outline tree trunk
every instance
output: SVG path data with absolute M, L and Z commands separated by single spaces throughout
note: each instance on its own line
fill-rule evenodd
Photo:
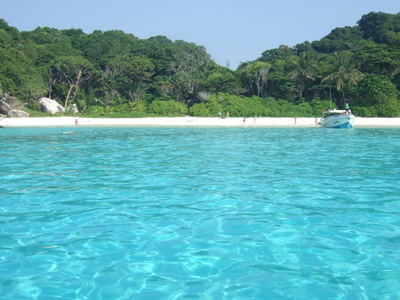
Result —
M 73 102 L 74 102 L 75 99 L 78 92 L 78 89 L 79 85 L 82 75 L 82 70 L 79 70 L 76 82 L 75 83 L 75 91 L 73 97 L 74 98 L 70 101 Z
M 66 97 L 64 108 L 65 110 L 67 107 L 67 106 L 69 99 L 71 93 L 73 88 L 74 88 L 75 85 L 70 85 L 70 87 Z
M 300 102 L 302 99 L 302 95 L 305 87 L 306 86 L 302 84 L 301 87 L 300 92 L 300 96 L 299 94 L 300 100 L 299 98 Z
M 345 97 L 344 86 L 342 89 L 342 103 L 344 106 L 345 102 Z
M 53 85 L 56 83 L 56 79 L 52 78 L 49 78 L 48 81 L 48 98 L 51 99 Z
M 48 88 L 48 98 L 51 99 L 52 87 L 52 83 L 49 83 Z

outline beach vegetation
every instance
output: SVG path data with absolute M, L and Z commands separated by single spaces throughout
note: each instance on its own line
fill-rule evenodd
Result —
M 216 64 L 203 46 L 181 40 L 173 41 L 164 36 L 156 36 L 141 40 L 133 34 L 119 30 L 84 32 L 80 29 L 58 29 L 46 27 L 38 27 L 31 31 L 20 31 L 0 18 L 0 97 L 6 94 L 19 100 L 22 109 L 29 110 L 31 116 L 40 115 L 37 100 L 44 96 L 53 99 L 67 108 L 75 103 L 81 115 L 109 117 L 170 116 L 190 115 L 215 117 L 220 112 L 235 117 L 253 116 L 274 117 L 320 117 L 322 110 L 330 108 L 330 97 L 333 107 L 342 108 L 348 103 L 356 115 L 367 117 L 400 117 L 400 14 L 389 14 L 381 12 L 371 12 L 362 16 L 357 25 L 334 29 L 326 36 L 316 41 L 304 41 L 292 46 L 282 44 L 278 48 L 265 50 L 257 59 L 241 63 L 236 70 Z
M 343 107 L 346 102 L 345 95 L 345 88 L 349 89 L 350 84 L 357 85 L 358 81 L 361 79 L 363 74 L 358 70 L 356 66 L 356 62 L 352 58 L 352 54 L 348 51 L 336 51 L 333 56 L 330 57 L 331 65 L 332 66 L 331 71 L 329 75 L 322 79 L 321 83 L 333 83 L 337 90 L 342 92 L 342 96 L 341 100 Z
M 400 104 L 397 98 L 398 93 L 395 86 L 387 76 L 384 75 L 368 74 L 362 78 L 359 83 L 354 89 L 354 94 L 358 96 L 354 99 L 355 103 L 356 111 L 361 116 L 368 117 L 388 117 L 399 116 L 400 109 Z
M 148 105 L 147 112 L 159 115 L 168 115 L 172 114 L 177 115 L 186 115 L 188 112 L 188 108 L 186 104 L 182 102 L 178 102 L 173 100 L 169 101 L 164 101 L 156 100 L 154 101 L 153 101 Z
M 288 63 L 289 70 L 290 70 L 288 74 L 289 78 L 295 80 L 296 84 L 300 86 L 298 88 L 299 90 L 299 99 L 301 100 L 305 88 L 311 81 L 315 81 L 315 72 L 316 64 L 314 60 L 309 52 L 302 52 L 297 56 L 292 56 Z
M 189 111 L 190 115 L 201 117 L 217 117 L 219 110 L 225 117 L 229 111 L 229 117 L 249 117 L 253 116 L 264 117 L 291 117 L 295 116 L 302 117 L 311 117 L 320 116 L 324 108 L 329 108 L 329 100 L 315 100 L 309 103 L 306 102 L 298 104 L 285 100 L 275 99 L 271 97 L 267 98 L 263 98 L 256 96 L 250 98 L 246 97 L 241 97 L 224 93 L 220 93 L 207 100 L 193 105 Z

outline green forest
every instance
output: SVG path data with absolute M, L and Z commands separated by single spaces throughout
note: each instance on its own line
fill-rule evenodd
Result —
M 216 64 L 203 46 L 180 40 L 172 41 L 164 36 L 157 36 L 146 39 L 139 39 L 132 34 L 117 30 L 103 32 L 98 30 L 88 34 L 79 29 L 57 29 L 46 27 L 39 27 L 32 31 L 20 31 L 0 18 L 0 97 L 32 116 L 43 116 L 37 99 L 44 97 L 54 99 L 66 109 L 65 114 L 71 113 L 71 106 L 76 106 L 82 115 L 97 117 L 179 116 L 183 115 L 216 117 L 219 111 L 234 117 L 244 116 L 277 117 L 319 117 L 322 111 L 330 108 L 330 98 L 335 108 L 343 108 L 347 102 L 355 115 L 365 117 L 400 117 L 400 13 L 371 12 L 362 16 L 355 27 L 334 28 L 330 34 L 317 41 L 305 41 L 294 46 L 280 45 L 276 48 L 264 51 L 258 59 L 241 63 L 236 70 Z

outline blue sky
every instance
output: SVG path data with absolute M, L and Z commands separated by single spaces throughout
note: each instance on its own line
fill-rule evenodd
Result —
M 266 50 L 276 48 L 283 44 L 292 47 L 307 40 L 311 42 L 320 39 L 330 33 L 335 27 L 354 26 L 363 15 L 373 11 L 392 13 L 400 12 L 400 0 L 337 0 L 333 1 L 313 0 L 247 0 L 243 1 L 233 0 L 116 0 L 109 1 L 100 0 L 0 0 L 0 16 L 11 26 L 17 27 L 21 31 L 27 31 L 46 26 L 59 29 L 80 28 L 88 34 L 96 30 L 108 31 L 116 29 L 133 34 L 139 38 L 148 38 L 152 36 L 163 35 L 174 41 L 183 40 L 204 46 L 213 59 L 219 64 L 225 66 L 229 60 L 231 69 L 236 69 L 239 63 L 257 59 Z

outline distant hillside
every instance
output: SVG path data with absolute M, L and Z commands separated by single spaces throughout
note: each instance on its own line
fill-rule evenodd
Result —
M 217 65 L 203 47 L 183 41 L 171 41 L 165 35 L 142 39 L 118 30 L 102 32 L 97 30 L 88 35 L 79 29 L 60 30 L 47 27 L 21 32 L 0 18 L 0 94 L 17 99 L 32 111 L 39 110 L 37 99 L 44 96 L 54 99 L 67 108 L 76 103 L 81 112 L 92 113 L 140 112 L 158 114 L 172 113 L 214 115 L 216 110 L 225 110 L 228 103 L 238 115 L 244 113 L 244 109 L 250 105 L 248 99 L 260 99 L 252 111 L 261 115 L 284 114 L 291 110 L 290 106 L 302 104 L 307 114 L 315 114 L 315 110 L 310 110 L 307 106 L 316 107 L 318 101 L 329 99 L 330 92 L 334 101 L 339 107 L 348 102 L 360 116 L 399 116 L 400 64 L 400 14 L 389 14 L 381 12 L 372 12 L 361 17 L 357 26 L 332 29 L 330 34 L 318 41 L 300 43 L 293 47 L 282 45 L 278 48 L 264 51 L 259 59 L 241 64 L 236 71 Z M 283 103 L 277 104 L 282 99 L 291 105 L 287 107 Z M 276 103 L 278 109 L 271 109 Z

